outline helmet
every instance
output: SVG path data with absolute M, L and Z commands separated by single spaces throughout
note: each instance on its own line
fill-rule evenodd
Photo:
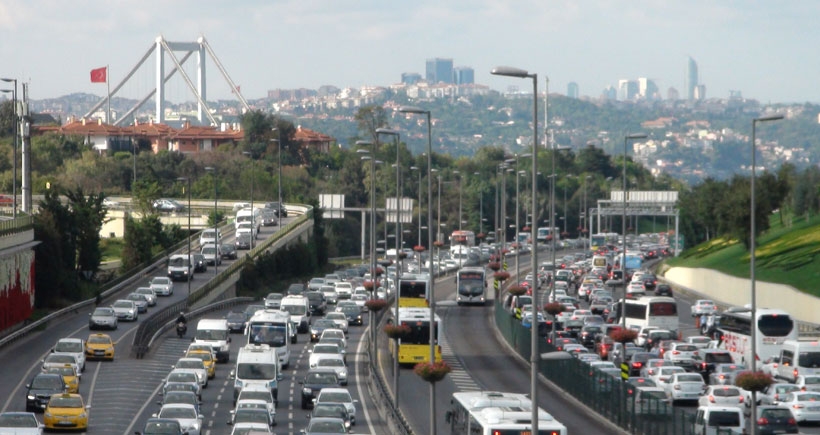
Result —
M 181 310 L 180 315 L 184 315 L 184 311 L 182 311 Z

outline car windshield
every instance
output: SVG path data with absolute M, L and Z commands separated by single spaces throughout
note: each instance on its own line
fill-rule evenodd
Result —
M 193 407 L 163 407 L 159 413 L 159 417 L 163 418 L 186 419 L 193 419 L 197 418 L 196 411 Z
M 168 392 L 164 395 L 164 403 L 166 404 L 179 403 L 194 404 L 194 405 L 198 404 L 198 400 L 195 394 L 192 394 L 188 392 L 180 391 L 174 391 Z
M 337 383 L 337 379 L 335 373 L 308 373 L 305 380 L 305 383 L 312 384 L 323 384 L 328 385 Z
M 176 368 L 199 369 L 204 369 L 204 363 L 200 360 L 195 360 L 191 359 L 189 360 L 181 360 L 176 364 Z
M 45 358 L 45 363 L 71 364 L 76 364 L 77 360 L 73 355 L 59 354 L 52 354 Z
M 143 432 L 144 435 L 177 435 L 181 433 L 181 429 L 179 423 L 175 421 L 171 421 L 151 422 L 149 421 L 146 425 Z
M 321 402 L 346 403 L 353 402 L 348 392 L 344 391 L 338 392 L 327 392 L 323 391 L 321 394 Z
M 288 312 L 289 314 L 298 316 L 305 315 L 307 311 L 307 307 L 302 305 L 282 305 L 281 309 Z
M 340 418 L 344 419 L 347 417 L 347 413 L 346 409 L 344 405 L 326 404 L 317 404 L 314 409 L 312 417 L 325 417 Z
M 156 277 L 151 280 L 151 285 L 166 285 L 170 283 L 170 279 L 162 277 Z M 175 265 L 182 266 L 184 265 L 184 258 L 179 258 L 175 259 Z
M 313 353 L 335 354 L 339 353 L 338 348 L 336 345 L 316 345 L 313 349 Z
M 108 308 L 98 308 L 93 312 L 93 316 L 97 316 L 104 317 L 113 316 L 114 313 L 112 309 Z
M 49 402 L 49 406 L 53 408 L 82 408 L 83 406 L 82 399 L 77 396 L 52 396 Z
M 227 340 L 229 331 L 226 329 L 215 329 L 211 330 L 207 329 L 197 329 L 195 339 L 200 340 Z
M 240 394 L 239 400 L 243 400 L 247 399 L 254 400 L 262 400 L 266 402 L 271 402 L 271 395 L 269 392 L 261 391 L 242 391 Z
M 63 384 L 62 379 L 58 376 L 39 376 L 35 377 L 31 384 L 31 389 L 63 389 Z
M 680 375 L 677 377 L 677 381 L 680 382 L 697 382 L 702 383 L 703 379 L 700 375 L 696 374 L 683 374 L 685 375 Z
M 237 367 L 237 376 L 239 379 L 254 380 L 268 380 L 276 378 L 276 372 L 277 366 L 274 364 L 240 363 Z
M 133 306 L 133 302 L 129 301 L 118 301 L 111 305 L 115 308 L 132 308 Z
M 0 415 L 0 427 L 5 428 L 37 428 L 39 424 L 36 418 L 33 414 L 23 413 L 5 413 Z
M 317 366 L 320 367 L 345 367 L 345 363 L 342 359 L 330 358 L 323 358 L 318 361 Z
M 740 392 L 737 388 L 724 387 L 720 387 L 722 388 L 717 388 L 713 390 L 713 395 L 717 397 L 733 397 L 740 396 Z
M 307 430 L 309 434 L 310 433 L 344 434 L 347 433 L 344 423 L 335 421 L 312 421 Z
M 197 382 L 197 378 L 194 373 L 184 372 L 171 372 L 168 377 L 168 382 Z
M 59 341 L 55 347 L 54 351 L 57 352 L 75 353 L 79 353 L 84 351 L 83 347 L 82 342 L 76 341 L 72 341 L 68 342 L 64 341 Z
M 47 373 L 54 373 L 59 374 L 63 376 L 76 376 L 76 374 L 73 368 L 69 366 L 70 367 L 53 367 L 48 370 Z
M 241 408 L 243 409 L 238 409 L 234 415 L 234 423 L 261 423 L 268 424 L 269 415 L 266 410 L 262 410 L 249 408 Z

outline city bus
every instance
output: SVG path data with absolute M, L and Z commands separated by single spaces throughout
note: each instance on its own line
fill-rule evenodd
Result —
M 607 244 L 606 234 L 598 233 L 599 234 L 594 234 L 590 236 L 590 251 L 595 252 L 601 248 L 606 246 Z
M 430 354 L 430 309 L 417 307 L 398 307 L 398 317 L 393 309 L 393 318 L 397 320 L 399 325 L 404 325 L 410 328 L 410 333 L 397 340 L 390 340 L 391 351 L 395 358 L 396 352 L 396 345 L 398 345 L 398 363 L 404 365 L 414 365 L 421 362 L 429 362 Z M 441 348 L 439 344 L 443 324 L 436 313 L 433 322 L 434 346 L 434 362 L 441 362 Z
M 677 309 L 677 304 L 674 298 L 662 296 L 645 296 L 637 299 L 626 299 L 624 312 L 626 327 L 632 329 L 639 330 L 645 327 L 655 327 L 675 332 L 679 331 L 679 321 Z M 621 324 L 625 321 L 620 318 L 620 304 L 624 303 L 623 299 L 617 304 L 618 314 L 618 319 L 617 324 Z
M 451 246 L 460 245 L 464 246 L 471 247 L 475 246 L 475 235 L 473 231 L 465 230 L 457 230 L 452 233 L 450 238 Z
M 399 307 L 428 307 L 428 291 L 430 276 L 425 274 L 402 274 L 399 283 Z
M 294 326 L 291 321 L 290 316 L 287 312 L 278 310 L 268 309 L 258 311 L 249 319 L 247 327 L 248 344 L 253 345 L 259 345 L 264 344 L 275 350 L 281 369 L 289 367 L 290 352 L 289 345 L 296 335 Z
M 455 281 L 457 285 L 457 305 L 468 304 L 477 304 L 484 305 L 487 299 L 487 293 L 486 272 L 483 267 L 463 267 L 457 272 Z
M 719 324 L 717 328 L 720 333 L 719 348 L 727 350 L 731 354 L 734 361 L 738 363 L 751 364 L 751 338 L 752 328 L 755 327 L 757 357 L 759 361 L 764 361 L 771 357 L 779 355 L 781 347 L 786 340 L 797 340 L 799 335 L 797 326 L 789 314 L 783 310 L 759 308 L 756 311 L 756 320 L 753 325 L 751 321 L 751 310 L 746 308 L 734 308 L 719 314 Z
M 539 227 L 537 229 L 536 236 L 537 242 L 542 244 L 547 242 L 551 235 L 555 235 L 555 240 L 557 243 L 560 239 L 560 231 L 558 227 L 548 228 L 550 227 Z
M 452 435 L 532 435 L 532 402 L 526 394 L 489 391 L 472 391 L 452 393 L 451 406 L 445 415 L 445 421 L 449 423 Z M 538 412 L 538 435 L 567 435 L 567 428 L 550 414 L 539 407 Z

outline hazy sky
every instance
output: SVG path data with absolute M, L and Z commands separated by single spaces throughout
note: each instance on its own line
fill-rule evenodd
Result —
M 607 86 L 625 78 L 649 77 L 655 80 L 665 97 L 668 87 L 675 87 L 683 94 L 688 55 L 696 60 L 709 97 L 727 97 L 730 90 L 740 90 L 745 97 L 767 102 L 820 102 L 820 57 L 817 53 L 820 2 L 809 0 L 780 1 L 648 0 L 450 0 L 306 0 L 170 1 L 0 0 L 0 77 L 12 77 L 30 82 L 31 98 L 39 99 L 83 91 L 103 96 L 106 85 L 90 84 L 90 69 L 110 65 L 112 88 L 139 61 L 159 34 L 172 41 L 193 41 L 203 34 L 247 99 L 264 97 L 268 89 L 313 88 L 330 84 L 341 88 L 398 83 L 402 72 L 424 73 L 426 59 L 436 57 L 453 58 L 455 66 L 474 67 L 476 82 L 501 91 L 511 85 L 530 90 L 531 82 L 489 75 L 493 66 L 508 65 L 538 73 L 540 91 L 549 75 L 550 91 L 565 94 L 568 82 L 578 82 L 581 95 L 596 96 Z M 141 97 L 153 87 L 153 59 L 123 88 L 123 97 Z M 209 98 L 226 98 L 231 94 L 215 67 L 209 62 Z M 192 100 L 179 79 L 166 90 L 171 101 Z

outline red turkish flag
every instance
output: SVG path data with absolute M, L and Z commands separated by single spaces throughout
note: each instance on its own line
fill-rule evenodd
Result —
M 107 67 L 101 67 L 103 68 L 92 69 L 90 73 L 91 81 L 93 83 L 105 83 L 107 80 Z

